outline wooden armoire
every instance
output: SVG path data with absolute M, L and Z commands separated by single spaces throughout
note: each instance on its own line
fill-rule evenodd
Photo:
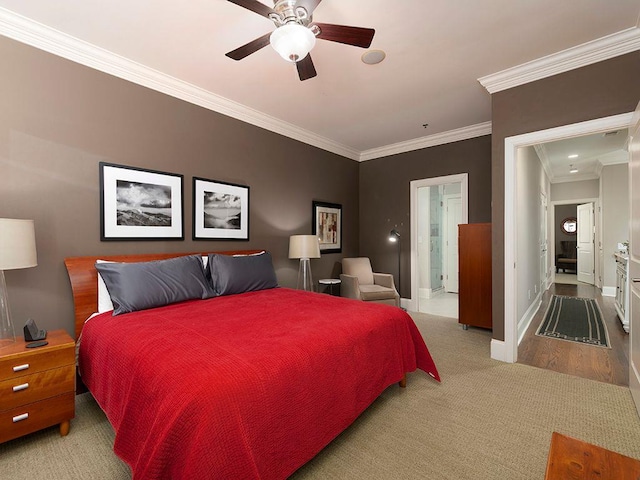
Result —
M 492 270 L 491 247 L 491 223 L 476 223 L 474 224 L 460 224 L 458 233 L 459 263 L 459 322 L 465 330 L 470 326 L 492 329 Z

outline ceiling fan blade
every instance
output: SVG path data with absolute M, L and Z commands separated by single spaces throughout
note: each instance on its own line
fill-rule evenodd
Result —
M 309 53 L 305 58 L 297 62 L 296 61 L 296 65 L 298 72 L 300 80 L 302 81 L 318 76 L 316 71 L 312 59 Z
M 269 18 L 269 14 L 276 13 L 273 9 L 256 0 L 227 0 L 230 2 L 247 9 L 252 11 L 258 14 Z
M 235 60 L 240 60 L 257 51 L 264 47 L 270 43 L 270 37 L 271 33 L 270 32 L 236 49 L 225 54 L 228 57 Z
M 308 15 L 311 16 L 316 8 L 322 0 L 298 0 L 296 3 L 296 7 L 302 7 L 306 10 Z
M 330 41 L 351 45 L 363 48 L 368 48 L 371 44 L 375 33 L 375 29 L 356 27 L 346 26 L 331 24 L 314 22 L 313 25 L 319 26 L 320 32 L 317 36 L 317 38 Z

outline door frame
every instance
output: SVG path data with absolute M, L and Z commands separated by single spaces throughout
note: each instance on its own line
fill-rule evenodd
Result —
M 555 212 L 555 206 L 562 205 L 577 205 L 587 203 L 593 203 L 597 214 L 600 210 L 600 199 L 596 197 L 581 198 L 557 201 L 551 202 L 552 212 L 551 218 L 552 218 L 551 224 L 552 226 L 549 240 L 550 242 L 550 250 L 553 263 L 551 270 L 552 274 L 549 279 L 550 284 L 555 282 L 555 260 L 557 252 L 556 249 L 555 228 L 557 224 L 561 219 L 557 219 Z M 602 288 L 601 273 L 597 273 L 601 270 L 601 262 L 599 254 L 595 254 L 594 263 L 596 270 L 595 287 Z M 601 222 L 598 215 L 594 215 L 594 221 L 597 237 L 600 238 L 602 234 L 600 227 Z M 597 240 L 596 250 L 600 249 L 601 240 Z M 604 291 L 602 296 L 607 296 Z
M 443 236 L 443 246 L 442 250 L 443 256 L 443 271 L 445 275 L 443 282 L 443 287 L 445 292 L 450 291 L 449 275 L 450 271 L 449 259 L 450 249 L 451 251 L 450 242 L 451 238 L 449 237 L 448 228 L 443 227 L 443 232 L 447 232 Z M 457 193 L 451 194 L 443 195 L 443 207 L 446 207 L 446 221 L 448 227 L 449 217 L 449 201 L 456 199 L 460 199 L 460 212 L 462 208 L 462 201 L 461 194 Z M 458 293 L 458 288 L 456 288 L 455 293 Z
M 491 358 L 511 363 L 517 362 L 518 342 L 516 288 L 517 271 L 516 258 L 516 192 L 516 161 L 518 149 L 536 144 L 565 139 L 617 129 L 626 129 L 630 124 L 634 112 L 626 113 L 519 135 L 505 138 L 504 143 L 505 148 L 504 159 L 504 235 L 503 239 L 504 251 L 504 340 L 491 339 Z
M 405 305 L 403 306 L 412 311 L 418 311 L 418 257 L 417 253 L 418 243 L 418 189 L 422 187 L 430 187 L 443 184 L 460 183 L 461 187 L 461 204 L 462 210 L 461 223 L 468 223 L 468 173 L 457 174 L 410 181 L 410 199 L 411 249 L 411 297 Z

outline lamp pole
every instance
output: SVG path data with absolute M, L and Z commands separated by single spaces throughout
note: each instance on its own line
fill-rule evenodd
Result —
M 392 229 L 389 235 L 389 241 L 397 243 L 398 265 L 398 293 L 401 299 L 401 246 L 400 242 L 401 237 L 399 233 L 396 229 Z

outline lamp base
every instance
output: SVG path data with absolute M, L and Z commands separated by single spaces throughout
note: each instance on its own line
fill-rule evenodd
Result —
M 8 301 L 7 291 L 4 271 L 0 269 L 0 348 L 14 344 L 16 340 L 15 333 L 11 319 Z
M 314 286 L 312 278 L 310 263 L 310 258 L 301 258 L 300 260 L 298 276 L 297 283 L 297 289 L 308 291 L 314 291 Z

